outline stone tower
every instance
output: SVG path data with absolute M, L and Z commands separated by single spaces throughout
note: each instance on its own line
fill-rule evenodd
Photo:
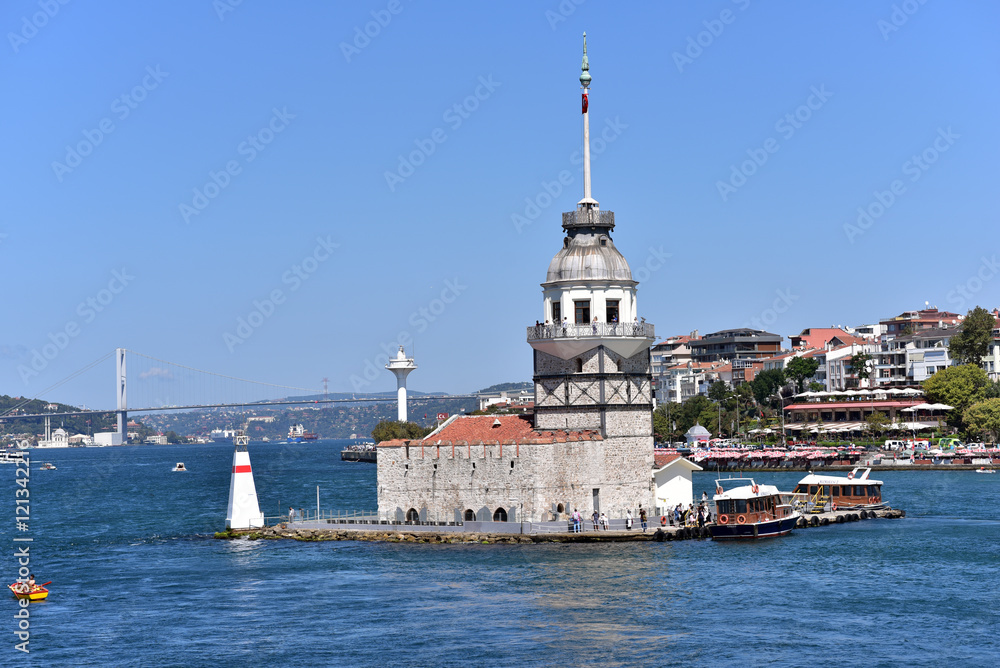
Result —
M 562 214 L 563 244 L 550 263 L 543 289 L 544 326 L 528 328 L 528 341 L 534 350 L 535 430 L 597 430 L 605 439 L 603 468 L 607 492 L 637 498 L 647 497 L 653 460 L 652 413 L 653 407 L 650 347 L 654 341 L 654 327 L 638 317 L 636 287 L 628 263 L 615 246 L 611 235 L 616 225 L 613 211 L 602 211 L 591 193 L 589 134 L 589 89 L 591 81 L 584 33 L 584 51 L 580 81 L 583 89 L 582 108 L 584 127 L 584 197 L 578 202 L 576 210 Z M 627 505 L 626 499 L 604 498 L 605 506 Z M 593 489 L 594 505 L 599 505 L 599 489 Z

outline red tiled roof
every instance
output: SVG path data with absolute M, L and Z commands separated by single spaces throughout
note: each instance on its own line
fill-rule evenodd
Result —
M 677 454 L 663 454 L 654 454 L 654 468 L 659 469 L 680 458 L 683 455 Z
M 546 443 L 588 440 L 603 440 L 599 432 L 590 430 L 574 431 L 537 431 L 532 427 L 532 418 L 522 415 L 489 415 L 485 416 L 459 416 L 436 433 L 422 439 L 424 444 L 479 443 Z M 377 447 L 397 447 L 409 444 L 421 443 L 421 439 L 414 439 L 409 441 L 396 439 L 379 443 Z

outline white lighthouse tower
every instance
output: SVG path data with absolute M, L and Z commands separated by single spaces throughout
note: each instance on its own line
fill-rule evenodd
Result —
M 398 404 L 397 417 L 398 421 L 403 422 L 407 422 L 406 383 L 406 379 L 409 373 L 417 368 L 413 358 L 406 358 L 403 346 L 400 346 L 396 357 L 384 367 L 395 375 L 397 380 L 397 400 Z
M 259 508 L 249 454 L 247 449 L 249 438 L 243 430 L 239 430 L 234 439 L 235 449 L 234 453 L 227 516 L 227 527 L 235 529 L 260 528 L 264 526 L 264 518 Z

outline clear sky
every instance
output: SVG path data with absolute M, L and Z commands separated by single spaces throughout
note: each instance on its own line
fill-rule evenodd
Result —
M 247 2 L 200 0 L 152 3 L 9 0 L 2 4 L 2 130 L 0 260 L 4 282 L 0 339 L 0 393 L 31 396 L 118 346 L 219 373 L 303 387 L 371 391 L 395 388 L 380 352 L 412 338 L 417 362 L 411 389 L 465 393 L 496 382 L 531 379 L 531 355 L 524 328 L 543 316 L 540 283 L 562 239 L 561 217 L 582 195 L 580 89 L 581 33 L 589 33 L 594 197 L 616 214 L 615 240 L 639 280 L 639 311 L 664 336 L 756 324 L 787 337 L 808 326 L 860 325 L 928 303 L 954 311 L 997 304 L 1000 47 L 1000 5 L 989 1 L 621 3 L 573 0 L 541 2 Z M 43 399 L 113 406 L 113 362 L 107 362 Z

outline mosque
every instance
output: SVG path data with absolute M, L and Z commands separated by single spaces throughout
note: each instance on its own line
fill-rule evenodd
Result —
M 588 516 L 596 510 L 620 518 L 627 509 L 654 508 L 652 411 L 653 405 L 650 347 L 654 340 L 654 327 L 640 317 L 636 298 L 637 284 L 626 260 L 614 245 L 615 215 L 611 210 L 601 210 L 591 191 L 589 110 L 590 76 L 585 33 L 581 82 L 584 135 L 584 195 L 574 211 L 562 213 L 563 244 L 550 262 L 542 290 L 543 325 L 527 327 L 527 342 L 532 347 L 536 406 L 532 416 L 453 416 L 423 439 L 386 441 L 378 444 L 377 479 L 378 512 L 381 520 L 448 522 L 477 521 L 548 521 L 577 510 Z

